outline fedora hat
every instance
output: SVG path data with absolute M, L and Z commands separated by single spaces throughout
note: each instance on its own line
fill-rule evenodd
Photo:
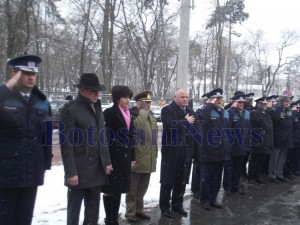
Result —
M 105 89 L 106 89 L 104 85 L 100 84 L 99 79 L 97 75 L 93 73 L 83 73 L 80 78 L 80 79 L 79 83 L 74 85 L 74 87 L 80 88 L 84 88 L 89 89 L 95 91 L 105 91 Z

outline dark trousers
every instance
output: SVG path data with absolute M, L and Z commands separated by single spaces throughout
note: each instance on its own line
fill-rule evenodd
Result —
M 160 208 L 162 212 L 164 212 L 168 210 L 170 210 L 170 198 L 172 201 L 172 208 L 176 208 L 184 206 L 183 205 L 183 197 L 185 192 L 186 184 L 161 184 L 160 194 L 159 203 Z M 172 198 L 171 195 L 171 191 L 172 193 Z
M 295 154 L 296 156 L 295 155 L 296 161 L 296 172 L 300 173 L 300 147 L 296 147 L 295 150 Z
M 36 197 L 37 191 L 37 187 L 29 187 L 25 188 L 0 188 L 0 225 L 31 225 L 33 214 Z
M 270 154 L 263 154 L 260 156 L 264 158 L 263 160 L 261 173 L 267 175 L 269 174 L 269 168 Z
M 196 195 L 200 195 L 200 175 L 201 167 L 199 162 L 194 162 L 193 165 L 192 177 L 191 188 L 192 192 Z
M 244 156 L 242 164 L 241 173 L 242 176 L 247 176 L 247 164 L 249 159 L 250 151 L 249 153 L 248 151 L 246 156 Z
M 230 160 L 226 160 L 224 161 L 224 165 L 223 182 L 223 187 L 225 191 L 227 191 L 231 192 L 232 182 L 232 161 Z
M 67 211 L 67 225 L 78 225 L 79 221 L 80 210 L 81 208 L 82 200 L 84 200 L 84 208 L 85 206 L 84 215 L 84 220 L 83 225 L 97 225 L 98 223 L 99 208 L 100 198 L 100 187 L 93 187 L 95 188 L 78 189 L 74 189 L 68 188 L 68 193 L 67 198 L 68 196 Z
M 266 155 L 264 154 L 255 153 L 251 153 L 250 155 L 249 162 L 249 179 L 260 179 L 260 175 L 262 171 L 264 164 L 266 160 Z
M 289 176 L 295 173 L 296 171 L 296 149 L 294 148 L 290 148 L 287 150 L 287 154 L 284 168 L 284 174 L 285 176 Z
M 220 189 L 223 167 L 223 161 L 219 161 L 215 162 L 209 162 L 201 163 L 201 179 L 200 196 L 200 200 L 202 204 L 213 203 L 215 203 Z

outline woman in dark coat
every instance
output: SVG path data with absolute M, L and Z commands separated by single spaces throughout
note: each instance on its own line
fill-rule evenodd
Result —
M 135 162 L 135 153 L 134 149 L 131 145 L 133 125 L 131 120 L 130 113 L 128 109 L 128 105 L 133 94 L 131 90 L 126 86 L 117 85 L 112 88 L 112 97 L 114 104 L 112 107 L 105 110 L 104 115 L 106 123 L 107 132 L 109 137 L 109 147 L 111 160 L 113 169 L 108 178 L 110 184 L 102 187 L 104 207 L 105 208 L 106 216 L 105 223 L 108 225 L 118 225 L 118 215 L 120 204 L 121 194 L 129 192 L 130 186 L 131 167 Z

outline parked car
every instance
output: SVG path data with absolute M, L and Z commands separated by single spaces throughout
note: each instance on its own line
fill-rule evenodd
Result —
M 59 121 L 60 119 L 60 113 L 62 109 L 65 104 L 66 103 L 70 101 L 67 100 L 59 99 L 55 99 L 51 101 L 50 104 L 52 112 L 52 120 L 55 121 Z M 58 123 L 54 123 L 53 126 L 54 128 L 58 128 Z
M 157 122 L 161 122 L 161 107 L 159 106 L 151 106 L 151 108 L 150 108 L 153 113 L 153 116 L 156 118 Z

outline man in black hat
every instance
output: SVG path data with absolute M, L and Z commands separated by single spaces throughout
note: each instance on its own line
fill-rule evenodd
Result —
M 267 157 L 273 150 L 273 123 L 271 117 L 267 112 L 267 107 L 268 101 L 267 103 L 265 96 L 260 98 L 256 99 L 256 110 L 251 113 L 251 125 L 252 129 L 262 130 L 259 134 L 262 138 L 263 142 L 261 143 L 255 143 L 251 146 L 251 150 L 249 160 L 249 173 L 248 182 L 251 184 L 260 184 L 265 183 L 260 180 L 260 175 Z
M 229 151 L 228 150 L 228 143 L 223 128 L 229 128 L 229 113 L 222 108 L 222 97 L 223 90 L 219 88 L 207 93 L 208 101 L 204 108 L 200 111 L 199 116 L 202 126 L 202 139 L 200 155 L 201 170 L 200 175 L 201 179 L 200 190 L 200 199 L 202 207 L 206 210 L 211 210 L 211 207 L 218 208 L 223 208 L 217 201 L 217 196 L 219 192 L 221 184 L 222 175 L 224 158 L 225 152 Z
M 43 184 L 45 171 L 51 169 L 51 160 L 52 156 L 51 143 L 46 146 L 45 137 L 45 121 L 50 119 L 51 115 L 50 105 L 45 95 L 36 87 L 36 78 L 38 71 L 38 65 L 41 61 L 40 57 L 33 55 L 28 55 L 15 58 L 8 61 L 8 64 L 13 67 L 11 78 L 5 85 L 0 86 L 0 186 L 0 224 L 11 225 L 30 225 L 32 220 L 37 191 L 37 187 Z
M 98 221 L 100 197 L 100 187 L 108 183 L 106 174 L 110 174 L 112 169 L 109 151 L 106 142 L 101 135 L 100 131 L 105 129 L 104 122 L 104 116 L 101 107 L 101 103 L 99 99 L 99 92 L 104 90 L 104 86 L 100 84 L 97 75 L 93 73 L 84 73 L 80 78 L 80 82 L 74 86 L 79 89 L 78 95 L 76 99 L 65 104 L 61 112 L 60 116 L 63 127 L 60 127 L 60 133 L 61 152 L 65 173 L 65 184 L 68 188 L 67 223 L 67 225 L 78 225 L 81 205 L 83 199 L 85 207 L 84 220 L 83 224 L 97 225 Z
M 267 97 L 266 98 L 267 103 L 268 101 L 267 105 L 267 109 L 272 109 L 270 108 L 276 107 L 274 106 L 278 103 L 277 102 L 278 95 L 272 95 Z
M 136 117 L 133 122 L 139 138 L 136 139 L 135 147 L 136 161 L 135 165 L 131 169 L 131 186 L 130 190 L 126 195 L 126 217 L 130 222 L 134 222 L 138 221 L 136 217 L 143 219 L 150 220 L 150 216 L 144 212 L 144 202 L 143 198 L 147 191 L 149 185 L 151 173 L 156 171 L 157 156 L 158 152 L 158 147 L 156 143 L 157 133 L 152 132 L 158 130 L 157 122 L 152 113 L 150 109 L 151 103 L 152 102 L 151 98 L 152 92 L 150 91 L 143 91 L 135 96 L 134 99 L 137 103 L 138 112 Z
M 286 182 L 287 181 L 284 177 L 284 166 L 286 159 L 287 149 L 293 147 L 293 117 L 292 113 L 290 109 L 290 96 L 279 96 L 279 100 L 278 104 L 269 111 L 270 114 L 273 121 L 274 131 L 274 148 L 270 155 L 269 172 L 270 181 L 274 183 L 278 183 L 278 181 Z

